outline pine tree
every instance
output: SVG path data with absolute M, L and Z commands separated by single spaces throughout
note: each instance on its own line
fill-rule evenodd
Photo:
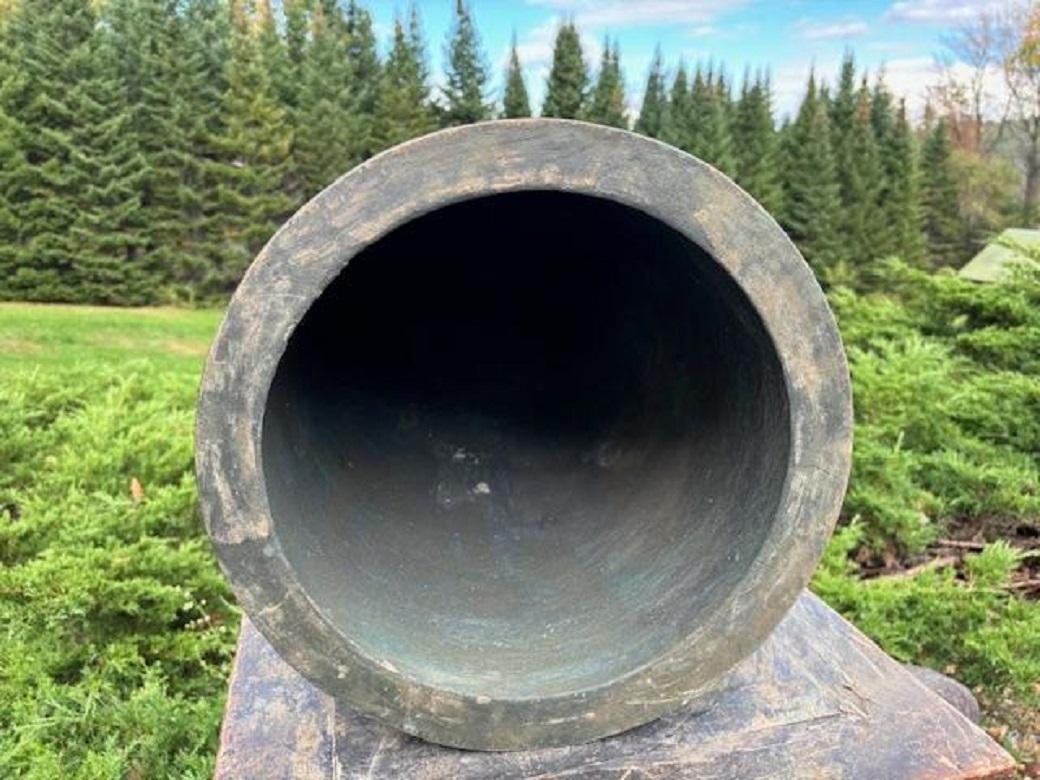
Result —
M 852 52 L 846 52 L 841 63 L 837 93 L 831 98 L 828 93 L 824 92 L 830 118 L 831 136 L 831 143 L 841 167 L 845 165 L 844 156 L 848 139 L 852 132 L 857 110 L 856 67 Z
M 892 147 L 895 121 L 892 97 L 883 83 L 883 79 L 880 75 L 876 80 L 869 98 L 870 106 L 870 124 L 877 151 L 880 166 L 877 207 L 880 213 L 886 215 L 879 222 L 879 231 L 874 238 L 874 252 L 880 257 L 898 254 L 898 226 L 893 217 L 899 216 L 891 212 L 893 206 L 892 193 L 899 173 L 895 170 L 897 163 L 892 154 Z
M 307 0 L 283 0 L 282 6 L 285 19 L 285 47 L 290 69 L 297 74 L 302 66 L 307 44 L 308 24 L 308 15 Z
M 695 123 L 691 93 L 685 64 L 680 63 L 676 72 L 670 93 L 665 123 L 660 139 L 685 151 L 692 150 L 691 132 Z
M 425 41 L 418 6 L 413 2 L 410 8 L 407 35 L 407 44 L 410 50 L 420 82 L 425 90 L 424 94 L 427 102 L 429 101 L 429 90 L 428 86 L 429 78 Z
M 896 255 L 913 264 L 921 264 L 924 258 L 924 243 L 920 217 L 917 162 L 912 130 L 907 117 L 905 101 L 901 102 L 898 111 L 894 110 L 892 97 L 882 80 L 877 79 L 871 99 L 871 123 L 877 143 L 882 169 L 881 185 L 878 206 L 880 216 L 875 250 L 879 256 Z
M 149 300 L 149 288 L 140 265 L 128 262 L 107 231 L 120 225 L 137 210 L 131 190 L 136 164 L 117 133 L 126 119 L 118 88 L 99 67 L 95 17 L 88 0 L 23 0 L 11 14 L 4 35 L 13 67 L 6 75 L 0 95 L 0 276 L 0 297 L 75 302 L 141 303 Z M 125 239 L 134 241 L 131 230 Z
M 712 89 L 707 80 L 702 66 L 699 62 L 695 68 L 690 89 L 689 119 L 686 124 L 688 150 L 695 155 L 703 154 L 703 150 L 706 144 L 705 139 L 705 130 L 709 115 L 713 110 L 713 100 Z
M 165 270 L 149 267 L 141 249 L 144 244 L 147 227 L 142 218 L 140 190 L 144 174 L 144 162 L 129 131 L 131 117 L 118 67 L 119 59 L 109 30 L 102 25 L 92 35 L 91 76 L 77 105 L 78 127 L 73 137 L 77 166 L 85 172 L 85 184 L 71 234 L 81 249 L 81 256 L 93 256 L 97 272 L 81 283 L 79 299 L 88 303 L 141 304 L 156 302 L 159 287 L 164 282 Z
M 446 125 L 453 126 L 478 122 L 490 118 L 491 108 L 484 96 L 487 80 L 487 68 L 480 48 L 479 37 L 475 28 L 470 10 L 464 0 L 456 0 L 453 30 L 448 44 L 446 82 L 443 92 L 447 105 L 443 119 Z
M 844 169 L 840 171 L 839 180 L 842 193 L 842 206 L 841 235 L 851 264 L 850 269 L 855 277 L 867 269 L 873 261 L 884 255 L 886 247 L 877 241 L 886 231 L 879 205 L 882 185 L 882 170 L 871 120 L 870 92 L 865 82 L 856 94 L 855 112 L 842 157 Z
M 292 112 L 296 105 L 296 92 L 299 82 L 298 63 L 294 63 L 290 57 L 288 48 L 278 29 L 270 0 L 258 0 L 259 49 L 270 81 L 279 103 L 285 110 L 291 122 Z M 294 23 L 298 12 L 294 5 L 294 0 L 288 0 L 285 10 L 287 18 L 293 18 Z
M 945 120 L 940 119 L 928 133 L 922 149 L 922 166 L 921 201 L 928 254 L 932 266 L 955 265 L 962 259 L 958 250 L 961 242 L 961 233 L 958 222 L 959 205 L 957 184 L 951 161 L 951 147 L 948 128 Z
M 830 142 L 830 130 L 827 109 L 818 92 L 814 74 L 810 74 L 806 95 L 801 104 L 796 120 L 786 128 L 783 136 L 784 164 L 782 169 L 783 203 L 780 221 L 818 276 L 827 279 L 832 271 L 842 263 L 836 232 L 838 201 L 838 188 Z
M 727 83 L 721 70 L 716 74 L 710 66 L 707 75 L 701 79 L 700 72 L 696 74 L 691 97 L 692 111 L 695 118 L 695 126 L 691 136 L 691 152 L 729 176 L 734 176 L 736 167 L 730 123 L 731 101 Z
M 740 97 L 734 109 L 734 129 L 736 168 L 736 181 L 774 215 L 779 213 L 781 194 L 779 178 L 778 141 L 773 118 L 770 85 L 768 77 L 758 73 L 752 83 L 749 74 L 745 74 Z
M 719 101 L 724 115 L 727 122 L 732 124 L 734 110 L 734 103 L 732 99 L 732 92 L 730 84 L 726 76 L 724 66 L 720 64 L 718 71 L 714 76 L 714 79 L 709 79 L 714 85 L 714 95 Z M 709 74 L 713 70 L 709 68 Z
M 310 198 L 359 161 L 355 131 L 358 124 L 351 92 L 343 86 L 350 83 L 350 65 L 343 48 L 342 30 L 337 30 L 328 18 L 323 6 L 317 6 L 311 16 L 311 34 L 300 70 L 300 82 L 298 86 L 296 134 L 292 154 L 291 177 L 294 189 L 299 191 L 302 199 Z
M 503 109 L 501 117 L 508 119 L 530 117 L 531 113 L 530 103 L 517 48 L 516 36 L 514 31 L 505 81 L 506 85 L 503 98 Z
M 429 132 L 436 129 L 436 118 L 430 106 L 424 52 L 417 13 L 413 6 L 407 33 L 399 19 L 395 20 L 392 49 L 383 70 L 383 78 L 377 101 L 376 119 L 380 147 L 385 148 Z
M 143 32 L 133 25 L 124 31 L 123 46 L 134 46 L 134 36 L 141 33 L 153 48 L 151 56 L 145 56 L 141 90 L 147 90 L 147 116 L 138 133 L 155 178 L 146 206 L 150 216 L 169 217 L 169 230 L 149 231 L 151 255 L 165 270 L 176 296 L 194 297 L 209 277 L 216 258 L 224 252 L 223 204 L 220 195 L 222 163 L 225 157 L 224 138 L 227 131 L 225 101 L 228 85 L 231 31 L 231 18 L 226 0 L 187 0 L 183 18 L 177 17 L 176 4 L 165 0 L 138 0 L 153 7 L 145 14 L 147 22 Z
M 218 190 L 223 206 L 223 251 L 208 281 L 214 292 L 229 292 L 259 250 L 278 226 L 289 214 L 294 204 L 286 193 L 284 183 L 287 172 L 292 138 L 265 67 L 252 22 L 241 0 L 230 0 L 232 30 L 228 88 L 225 98 L 227 129 L 223 141 L 226 154 L 223 169 L 223 180 Z
M 367 159 L 378 150 L 378 97 L 382 82 L 382 67 L 378 57 L 376 40 L 373 30 L 371 15 L 354 0 L 350 0 L 346 10 L 347 54 L 351 77 L 350 84 L 353 109 L 353 157 L 358 160 Z
M 667 102 L 663 59 L 659 45 L 655 51 L 650 67 L 639 116 L 635 124 L 635 131 L 653 138 L 661 138 L 667 124 Z
M 607 38 L 604 44 L 600 67 L 595 85 L 591 93 L 584 117 L 588 121 L 609 126 L 627 128 L 628 124 L 626 114 L 624 83 L 620 63 L 620 49 L 616 41 L 612 44 Z
M 337 39 L 345 46 L 348 37 L 347 20 L 343 11 L 341 0 L 306 0 L 310 5 L 310 9 L 312 13 L 320 10 L 325 20 L 326 27 L 330 35 Z
M 584 104 L 588 82 L 588 74 L 582 51 L 579 33 L 573 22 L 568 22 L 560 27 L 556 35 L 551 71 L 548 78 L 546 96 L 541 110 L 544 117 L 576 118 L 581 115 Z
M 895 252 L 906 261 L 915 265 L 923 264 L 926 257 L 926 249 L 920 205 L 920 175 L 917 151 L 912 127 L 909 121 L 905 100 L 901 100 L 886 152 L 886 158 L 890 159 L 888 200 L 884 206 L 886 210 L 886 220 L 890 219 L 895 226 Z

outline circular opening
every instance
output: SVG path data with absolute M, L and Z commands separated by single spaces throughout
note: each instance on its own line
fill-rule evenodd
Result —
M 302 586 L 327 619 L 368 658 L 422 683 L 475 696 L 509 699 L 563 695 L 607 684 L 658 658 L 733 594 L 775 520 L 787 469 L 791 425 L 783 373 L 770 337 L 742 291 L 701 248 L 665 224 L 637 210 L 610 201 L 559 192 L 535 191 L 479 198 L 445 207 L 410 221 L 356 256 L 321 295 L 292 334 L 270 389 L 263 424 L 263 469 L 276 538 Z

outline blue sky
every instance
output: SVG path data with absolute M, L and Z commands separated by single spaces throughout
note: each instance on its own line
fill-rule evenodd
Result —
M 994 0 L 795 0 L 782 2 L 766 0 L 470 0 L 494 77 L 494 94 L 499 95 L 502 70 L 511 36 L 515 30 L 531 96 L 540 105 L 549 64 L 554 31 L 562 18 L 574 17 L 583 34 L 587 62 L 596 65 L 604 36 L 619 39 L 630 104 L 636 110 L 654 48 L 659 42 L 668 64 L 714 60 L 739 76 L 746 65 L 769 68 L 773 76 L 778 111 L 781 115 L 796 108 L 811 64 L 825 77 L 833 77 L 844 50 L 851 46 L 859 63 L 875 73 L 884 68 L 887 81 L 894 92 L 906 96 L 916 111 L 923 107 L 925 86 L 934 78 L 934 56 L 941 48 L 940 37 L 984 9 L 1000 4 Z M 438 80 L 454 0 L 419 0 L 433 75 Z M 405 12 L 409 1 L 371 0 L 366 4 L 373 13 L 384 46 L 396 12 Z

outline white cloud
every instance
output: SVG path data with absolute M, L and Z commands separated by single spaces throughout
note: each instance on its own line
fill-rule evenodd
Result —
M 521 40 L 517 41 L 517 51 L 521 62 L 527 68 L 532 68 L 550 62 L 552 57 L 553 45 L 556 30 L 558 26 L 558 19 L 552 18 L 526 32 Z M 508 50 L 505 56 L 508 57 Z
M 775 111 L 778 118 L 787 116 L 793 119 L 804 95 L 810 69 L 814 71 L 818 82 L 822 80 L 832 82 L 837 74 L 839 61 L 813 62 L 807 59 L 794 62 L 789 62 L 772 68 L 771 73 Z
M 893 54 L 913 50 L 918 47 L 904 42 L 877 40 L 866 42 L 862 48 L 866 51 L 887 54 Z
M 532 107 L 537 114 L 544 98 L 545 86 L 550 70 L 556 33 L 563 20 L 559 17 L 553 17 L 525 32 L 517 42 L 517 52 L 524 70 L 525 80 Z M 595 73 L 602 55 L 602 42 L 596 37 L 579 28 L 584 59 L 591 75 Z M 500 71 L 506 68 L 511 48 L 506 46 L 499 59 Z
M 883 80 L 896 99 L 905 98 L 912 118 L 921 118 L 928 96 L 928 88 L 938 83 L 940 72 L 933 59 L 925 55 L 887 60 L 880 68 L 872 69 L 869 75 L 872 84 L 879 72 L 883 75 Z M 774 100 L 778 117 L 786 115 L 793 118 L 804 95 L 809 72 L 814 65 L 811 61 L 788 63 L 773 70 Z M 999 73 L 994 71 L 986 78 L 986 91 L 991 97 L 984 109 L 988 114 L 997 115 L 1006 97 L 1006 88 Z M 840 58 L 815 62 L 815 72 L 818 82 L 822 81 L 832 85 L 836 83 L 840 67 Z M 955 78 L 966 81 L 969 75 L 969 67 L 958 63 L 953 68 Z
M 537 68 L 551 64 L 556 34 L 563 20 L 557 16 L 549 19 L 526 32 L 517 44 L 517 53 L 525 69 Z M 579 29 L 583 53 L 587 65 L 594 70 L 602 53 L 601 42 L 594 36 Z M 507 61 L 510 49 L 506 49 L 502 58 L 503 67 Z
M 887 61 L 882 68 L 883 79 L 888 88 L 897 99 L 906 98 L 908 108 L 913 116 L 917 116 L 923 111 L 927 98 L 928 87 L 934 85 L 938 78 L 938 70 L 933 59 L 925 56 L 898 58 Z
M 802 20 L 794 25 L 805 39 L 811 40 L 844 39 L 860 36 L 868 32 L 869 26 L 862 20 L 849 18 L 840 20 L 828 21 L 817 21 L 806 19 Z
M 716 35 L 719 31 L 717 27 L 710 25 L 698 25 L 690 30 L 689 34 L 694 37 L 704 37 Z
M 748 4 L 749 0 L 527 0 L 532 4 L 551 8 L 568 15 L 573 15 L 579 24 L 595 26 L 654 24 L 683 24 L 706 25 L 722 14 Z
M 968 21 L 984 11 L 995 11 L 1007 5 L 1003 0 L 895 0 L 883 17 L 886 21 L 937 24 L 947 24 Z

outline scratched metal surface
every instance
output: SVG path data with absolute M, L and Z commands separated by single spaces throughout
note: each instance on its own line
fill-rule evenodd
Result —
M 589 778 L 597 780 L 638 780 L 654 778 L 822 778 L 923 780 L 1013 777 L 1014 760 L 983 732 L 814 596 L 806 591 L 765 644 L 728 675 L 720 691 L 694 702 L 682 711 L 616 737 L 576 746 L 507 753 L 471 752 L 438 746 L 422 741 L 341 707 L 297 674 L 245 619 L 229 695 L 216 774 L 219 779 L 283 780 L 340 780 L 393 778 L 483 780 L 506 778 Z

